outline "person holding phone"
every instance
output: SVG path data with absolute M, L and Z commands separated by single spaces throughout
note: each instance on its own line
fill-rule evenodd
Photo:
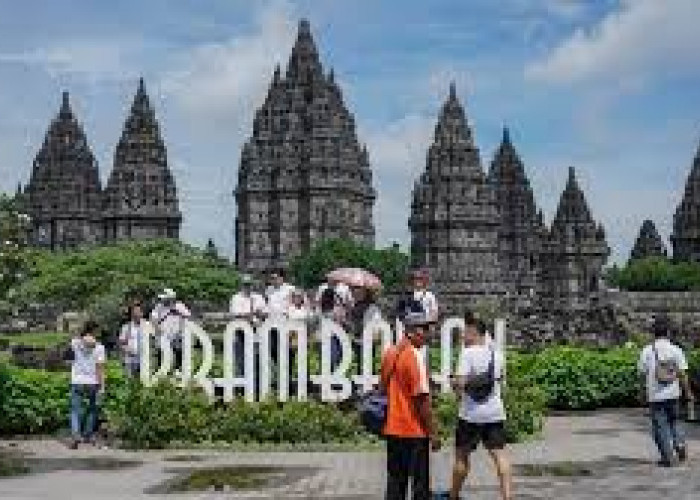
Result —
M 72 353 L 70 393 L 70 422 L 72 437 L 69 447 L 73 449 L 77 449 L 81 440 L 85 442 L 95 444 L 94 432 L 96 427 L 98 410 L 97 401 L 98 395 L 104 391 L 104 379 L 105 351 L 104 346 L 97 341 L 98 325 L 93 321 L 87 321 L 80 334 L 72 339 L 71 344 Z M 81 425 L 84 399 L 88 400 L 87 411 L 85 417 L 85 426 Z

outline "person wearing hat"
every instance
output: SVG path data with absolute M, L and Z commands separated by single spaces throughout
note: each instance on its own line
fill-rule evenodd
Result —
M 387 349 L 382 359 L 380 382 L 387 395 L 388 401 L 387 416 L 383 431 L 387 444 L 387 471 L 386 500 L 406 500 L 410 481 L 413 500 L 422 500 L 430 498 L 430 448 L 439 449 L 440 443 L 432 413 L 427 370 L 420 350 L 425 344 L 429 323 L 424 311 L 407 312 L 403 319 L 404 327 L 404 337 L 397 345 Z
M 236 319 L 241 319 L 249 322 L 254 330 L 260 324 L 264 316 L 266 305 L 264 297 L 253 290 L 253 278 L 249 275 L 245 274 L 241 276 L 241 285 L 239 290 L 232 296 L 229 306 L 229 313 Z M 244 367 L 244 335 L 242 331 L 235 332 L 234 347 L 234 357 L 236 376 L 242 376 Z
M 83 440 L 94 444 L 94 434 L 97 422 L 97 395 L 104 390 L 104 375 L 105 353 L 104 346 L 97 341 L 98 325 L 93 321 L 87 321 L 80 334 L 71 340 L 72 357 L 71 366 L 70 401 L 70 420 L 72 437 L 70 445 L 70 449 L 77 449 L 79 444 Z M 84 396 L 88 398 L 88 404 L 84 426 L 81 425 Z
M 159 335 L 161 340 L 161 349 L 165 349 L 168 340 L 174 356 L 173 363 L 173 369 L 176 371 L 181 369 L 182 363 L 182 341 L 185 325 L 185 320 L 191 316 L 189 308 L 182 302 L 177 300 L 176 292 L 170 288 L 165 288 L 158 296 L 158 300 L 151 313 L 150 318 L 157 335 Z
M 687 449 L 679 414 L 680 410 L 681 388 L 692 406 L 694 402 L 694 396 L 691 390 L 687 374 L 688 364 L 682 349 L 670 341 L 671 324 L 670 319 L 664 313 L 655 317 L 653 327 L 654 341 L 642 349 L 638 365 L 639 371 L 645 376 L 647 399 L 649 405 L 653 438 L 661 457 L 658 465 L 671 468 L 676 458 L 683 463 L 687 458 Z

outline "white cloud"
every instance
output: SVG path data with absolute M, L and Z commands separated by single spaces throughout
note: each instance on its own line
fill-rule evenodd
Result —
M 621 0 L 619 9 L 611 12 L 601 19 L 599 23 L 588 29 L 579 29 L 542 59 L 531 63 L 526 68 L 526 76 L 530 79 L 555 83 L 565 83 L 596 80 L 622 80 L 624 85 L 664 73 L 683 74 L 700 72 L 700 53 L 697 49 L 700 44 L 700 32 L 697 21 L 700 16 L 700 3 L 696 0 Z
M 210 123 L 233 122 L 238 123 L 238 132 L 251 129 L 253 112 L 260 104 L 271 79 L 275 63 L 284 64 L 294 40 L 296 23 L 286 2 L 274 2 L 265 5 L 257 14 L 253 31 L 248 34 L 234 37 L 222 43 L 212 43 L 196 47 L 179 58 L 174 69 L 166 73 L 161 86 L 166 96 L 174 98 L 177 104 L 190 116 Z
M 135 40 L 95 40 L 77 39 L 62 42 L 46 47 L 40 47 L 21 52 L 0 54 L 0 64 L 19 64 L 43 69 L 53 79 L 65 77 L 77 78 L 91 84 L 108 81 L 132 80 L 139 71 L 133 64 L 134 59 L 142 49 L 142 42 Z

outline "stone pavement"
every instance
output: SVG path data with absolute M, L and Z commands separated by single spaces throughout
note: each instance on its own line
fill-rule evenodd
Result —
M 106 457 L 141 461 L 141 465 L 126 469 L 109 471 L 88 471 L 66 470 L 0 480 L 0 498 L 9 500 L 52 499 L 61 500 L 165 498 L 174 499 L 270 499 L 289 498 L 350 500 L 381 499 L 384 482 L 384 456 L 382 452 L 315 453 L 282 453 L 195 451 L 134 452 L 88 448 L 72 451 L 55 441 L 15 441 L 16 448 L 41 457 L 61 458 L 78 457 Z M 678 500 L 700 499 L 700 425 L 688 427 L 690 455 L 688 464 L 672 469 L 659 469 L 654 464 L 656 457 L 648 432 L 648 421 L 643 411 L 635 410 L 556 416 L 549 417 L 542 440 L 512 446 L 514 464 L 550 464 L 572 462 L 553 470 L 534 470 L 546 474 L 535 477 L 531 474 L 516 476 L 516 499 L 601 499 Z M 292 468 L 299 467 L 290 483 L 260 492 L 208 492 L 188 495 L 178 494 L 163 495 L 147 493 L 149 489 L 173 477 L 174 471 L 213 465 L 272 465 Z M 484 452 L 480 451 L 475 455 L 471 481 L 464 494 L 469 499 L 497 499 L 496 480 Z M 446 486 L 449 477 L 452 452 L 448 449 L 434 455 L 433 475 L 437 486 Z M 201 460 L 173 462 L 168 459 L 186 457 L 198 456 Z M 9 442 L 0 442 L 0 447 L 7 447 Z

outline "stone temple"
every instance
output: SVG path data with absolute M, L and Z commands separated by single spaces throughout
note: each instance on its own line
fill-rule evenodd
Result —
M 324 74 L 308 21 L 302 19 L 284 76 L 276 67 L 264 102 L 255 115 L 252 135 L 243 147 L 235 192 L 237 215 L 235 223 L 237 265 L 242 269 L 258 273 L 272 267 L 287 267 L 290 259 L 311 247 L 315 241 L 326 238 L 345 238 L 372 245 L 374 240 L 373 208 L 375 197 L 367 149 L 358 142 L 353 116 L 345 106 L 342 93 L 332 70 Z
M 427 154 L 427 167 L 414 187 L 409 226 L 411 233 L 411 255 L 414 265 L 428 269 L 437 292 L 445 303 L 465 303 L 481 297 L 501 296 L 505 293 L 499 250 L 499 236 L 500 222 L 495 192 L 481 166 L 481 160 L 462 106 L 457 97 L 455 86 L 451 84 L 448 98 L 442 107 L 435 130 L 434 139 Z
M 102 238 L 101 213 L 101 186 L 97 162 L 92 154 L 82 127 L 72 111 L 68 92 L 64 92 L 59 112 L 50 125 L 44 141 L 34 161 L 31 174 L 31 179 L 24 191 L 27 208 L 33 222 L 31 240 L 37 245 L 53 249 L 72 247 L 85 243 L 96 243 Z
M 599 291 L 603 267 L 610 252 L 602 226 L 594 221 L 572 167 L 551 228 L 545 225 L 542 213 L 538 208 L 522 161 L 506 128 L 487 175 L 482 170 L 480 156 L 463 107 L 458 99 L 455 86 L 451 84 L 448 96 L 440 111 L 433 142 L 428 151 L 426 169 L 414 186 L 409 222 L 413 265 L 428 268 L 434 287 L 442 299 L 446 312 L 456 312 L 468 305 L 475 306 L 482 300 L 495 300 L 513 311 L 524 305 L 530 310 L 565 311 L 589 309 L 591 301 Z
M 667 253 L 665 245 L 652 220 L 647 219 L 643 222 L 638 236 L 631 251 L 629 260 L 632 261 L 652 257 L 666 257 Z
M 174 178 L 168 167 L 165 146 L 160 134 L 158 124 L 146 93 L 144 83 L 140 80 L 136 96 L 115 153 L 114 166 L 104 191 L 101 185 L 98 165 L 88 144 L 86 135 L 71 107 L 68 93 L 64 91 L 59 112 L 50 125 L 43 144 L 34 161 L 29 182 L 23 191 L 22 198 L 32 219 L 31 241 L 34 245 L 55 250 L 124 239 L 165 237 L 178 239 L 181 220 Z
M 700 262 L 700 145 L 694 159 L 686 184 L 684 193 L 681 201 L 677 208 L 673 218 L 673 232 L 671 236 L 671 241 L 673 248 L 673 259 L 679 261 L 689 261 Z

